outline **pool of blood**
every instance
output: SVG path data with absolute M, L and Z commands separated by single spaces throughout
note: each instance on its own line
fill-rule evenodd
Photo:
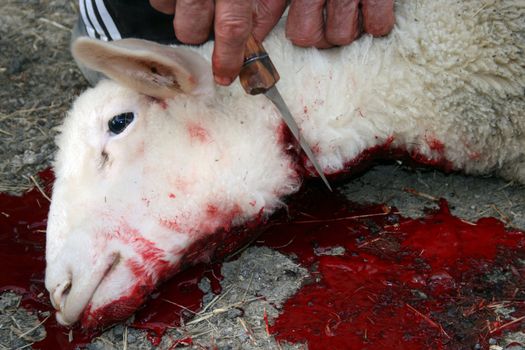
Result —
M 35 313 L 46 329 L 47 335 L 45 339 L 32 345 L 33 349 L 74 349 L 89 343 L 94 337 L 100 334 L 103 330 L 83 330 L 78 327 L 71 329 L 58 325 L 54 317 L 54 310 L 49 300 L 49 295 L 44 286 L 45 256 L 45 238 L 46 218 L 50 203 L 36 188 L 19 197 L 0 194 L 0 266 L 0 292 L 11 290 L 22 295 L 22 306 Z M 136 313 L 132 327 L 149 330 L 152 343 L 160 343 L 160 338 L 166 329 L 180 323 L 181 318 L 186 318 L 201 308 L 203 294 L 198 287 L 199 281 L 206 276 L 211 281 L 212 289 L 215 293 L 220 293 L 220 264 L 200 264 L 187 269 L 164 283 L 161 289 L 150 298 L 144 307 Z M 43 190 L 49 194 L 53 178 L 50 170 L 38 174 L 44 185 Z
M 311 279 L 298 293 L 286 302 L 281 313 L 270 330 L 277 340 L 293 343 L 307 343 L 309 349 L 489 349 L 489 338 L 497 338 L 506 332 L 525 328 L 525 234 L 521 231 L 506 229 L 503 223 L 493 218 L 484 218 L 474 222 L 467 222 L 451 215 L 447 202 L 441 199 L 438 209 L 419 219 L 404 218 L 393 208 L 384 205 L 361 206 L 350 203 L 342 196 L 308 189 L 297 196 L 288 211 L 289 220 L 276 223 L 258 242 L 296 257 L 299 262 L 310 269 Z M 511 307 L 513 319 L 505 319 L 495 313 L 496 307 Z M 334 247 L 344 248 L 343 255 L 330 255 Z
M 503 223 L 493 218 L 487 218 L 471 223 L 452 216 L 445 201 L 440 202 L 440 209 L 418 219 L 403 218 L 394 208 L 383 205 L 355 205 L 337 193 L 331 194 L 316 186 L 308 186 L 298 194 L 292 197 L 288 208 L 271 219 L 264 234 L 258 237 L 255 244 L 266 245 L 291 256 L 310 270 L 311 279 L 283 306 L 283 312 L 269 328 L 279 342 L 308 343 L 309 349 L 343 348 L 376 349 L 456 349 L 473 348 L 476 344 L 488 349 L 488 338 L 499 338 L 503 333 L 523 327 L 524 322 L 514 322 L 498 316 L 494 311 L 498 305 L 513 309 L 512 318 L 519 320 L 525 316 L 525 234 L 519 231 L 506 229 Z M 46 319 L 45 311 L 53 312 L 44 284 L 44 257 L 46 216 L 49 202 L 35 189 L 20 198 L 0 194 L 0 287 L 0 291 L 13 290 L 23 295 L 22 306 L 37 313 L 40 320 Z M 130 326 L 148 330 L 152 341 L 157 343 L 168 326 L 172 327 L 201 308 L 202 296 L 197 284 L 205 276 L 211 280 L 214 292 L 220 292 L 220 264 L 192 266 L 163 284 L 136 314 Z M 44 322 L 47 334 L 44 340 L 32 346 L 36 349 L 72 349 L 87 343 L 102 331 L 72 330 L 62 327 L 51 317 Z M 44 171 L 40 176 L 49 189 L 53 174 Z M 344 248 L 343 255 L 331 255 L 334 247 Z M 236 245 L 230 242 L 221 255 L 230 252 Z M 188 344 L 192 339 L 185 339 L 180 345 Z

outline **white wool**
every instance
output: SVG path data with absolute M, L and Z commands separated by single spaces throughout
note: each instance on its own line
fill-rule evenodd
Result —
M 301 125 L 310 144 L 319 146 L 321 163 L 328 172 L 336 172 L 363 151 L 375 145 L 379 145 L 392 135 L 394 146 L 417 152 L 431 159 L 437 159 L 441 156 L 452 163 L 454 169 L 472 173 L 500 172 L 507 178 L 524 181 L 523 170 L 515 172 L 507 171 L 517 161 L 523 162 L 525 119 L 525 67 L 524 51 L 525 45 L 525 3 L 517 1 L 469 2 L 445 1 L 407 1 L 396 7 L 397 23 L 393 33 L 387 38 L 375 39 L 365 37 L 345 48 L 327 51 L 306 50 L 292 47 L 277 34 L 265 44 L 283 77 L 279 87 Z M 434 139 L 444 145 L 444 155 L 431 150 L 429 145 Z
M 444 158 L 452 164 L 453 169 L 475 174 L 495 172 L 513 180 L 525 181 L 524 170 L 515 167 L 516 162 L 524 162 L 523 148 L 525 140 L 521 135 L 525 129 L 525 58 L 525 3 L 521 1 L 421 1 L 415 2 L 405 1 L 396 5 L 396 25 L 392 34 L 385 38 L 363 37 L 352 45 L 337 49 L 323 50 L 296 48 L 283 38 L 282 28 L 269 37 L 264 44 L 282 77 L 278 87 L 310 144 L 320 151 L 317 156 L 326 172 L 337 172 L 364 150 L 383 143 L 393 136 L 393 147 L 399 147 L 431 159 Z M 253 99 L 246 95 L 235 85 L 231 88 L 232 100 L 242 99 L 247 104 L 253 104 Z M 209 59 L 211 43 L 197 50 Z M 431 146 L 435 141 L 444 145 L 443 155 Z
M 52 291 L 69 274 L 98 285 L 100 276 L 72 267 L 80 261 L 86 266 L 107 260 L 107 255 L 118 254 L 123 260 L 142 259 L 134 246 L 111 234 L 125 226 L 133 228 L 162 251 L 162 258 L 176 265 L 185 247 L 219 229 L 253 220 L 263 211 L 267 216 L 281 206 L 284 197 L 297 191 L 301 182 L 294 169 L 294 159 L 287 154 L 279 137 L 280 117 L 273 105 L 262 96 L 247 96 L 236 81 L 230 88 L 218 87 L 208 96 L 179 95 L 162 103 L 110 81 L 105 81 L 79 97 L 64 123 L 55 164 L 56 180 L 48 226 L 46 286 Z M 295 48 L 284 38 L 282 26 L 263 43 L 282 77 L 277 86 L 326 173 L 340 172 L 365 150 L 386 144 L 433 161 L 448 161 L 453 169 L 475 174 L 495 172 L 509 179 L 525 182 L 525 57 L 525 1 L 433 1 L 396 2 L 396 26 L 390 37 L 374 39 L 366 35 L 350 46 L 323 51 Z M 92 296 L 85 294 L 79 302 L 100 306 L 122 295 L 133 282 L 129 270 L 112 279 L 107 277 Z M 123 112 L 134 112 L 137 118 L 121 135 L 111 136 L 107 130 L 108 119 Z M 69 248 L 77 235 L 90 235 L 85 249 L 76 252 Z M 210 43 L 194 50 L 209 60 L 212 47 Z M 79 315 L 75 310 L 65 322 L 72 322 Z M 155 269 L 144 262 L 145 269 L 155 275 Z

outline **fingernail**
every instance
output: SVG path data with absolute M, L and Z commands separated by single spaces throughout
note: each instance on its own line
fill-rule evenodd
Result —
M 220 85 L 227 86 L 231 84 L 232 83 L 232 79 L 230 77 L 220 76 L 216 76 L 215 74 L 214 78 L 216 83 Z

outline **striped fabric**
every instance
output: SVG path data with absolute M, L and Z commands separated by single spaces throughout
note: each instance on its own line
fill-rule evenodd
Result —
M 166 15 L 157 11 L 151 7 L 148 0 L 79 0 L 80 15 L 86 32 L 89 37 L 107 41 L 116 40 L 124 38 L 140 38 L 167 44 L 179 43 L 175 36 L 173 28 L 173 15 Z
M 173 27 L 173 15 L 167 15 L 157 11 L 151 7 L 149 0 L 79 0 L 80 15 L 86 32 L 89 37 L 106 41 L 110 41 L 125 38 L 139 38 L 166 44 L 177 44 L 181 42 L 176 39 Z M 213 40 L 213 33 L 210 33 L 209 40 Z
M 109 13 L 104 0 L 79 0 L 80 12 L 88 34 L 90 37 L 100 39 L 106 41 L 117 40 L 122 38 L 121 34 L 116 25 L 112 17 Z

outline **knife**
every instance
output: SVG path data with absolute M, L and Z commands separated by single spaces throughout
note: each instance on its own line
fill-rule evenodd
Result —
M 297 140 L 302 149 L 329 190 L 333 191 L 309 145 L 301 136 L 299 128 L 297 124 L 275 85 L 280 78 L 278 73 L 263 46 L 256 41 L 251 34 L 245 47 L 244 62 L 239 75 L 241 85 L 248 94 L 255 95 L 263 93 L 278 109 L 284 121 L 293 135 Z

